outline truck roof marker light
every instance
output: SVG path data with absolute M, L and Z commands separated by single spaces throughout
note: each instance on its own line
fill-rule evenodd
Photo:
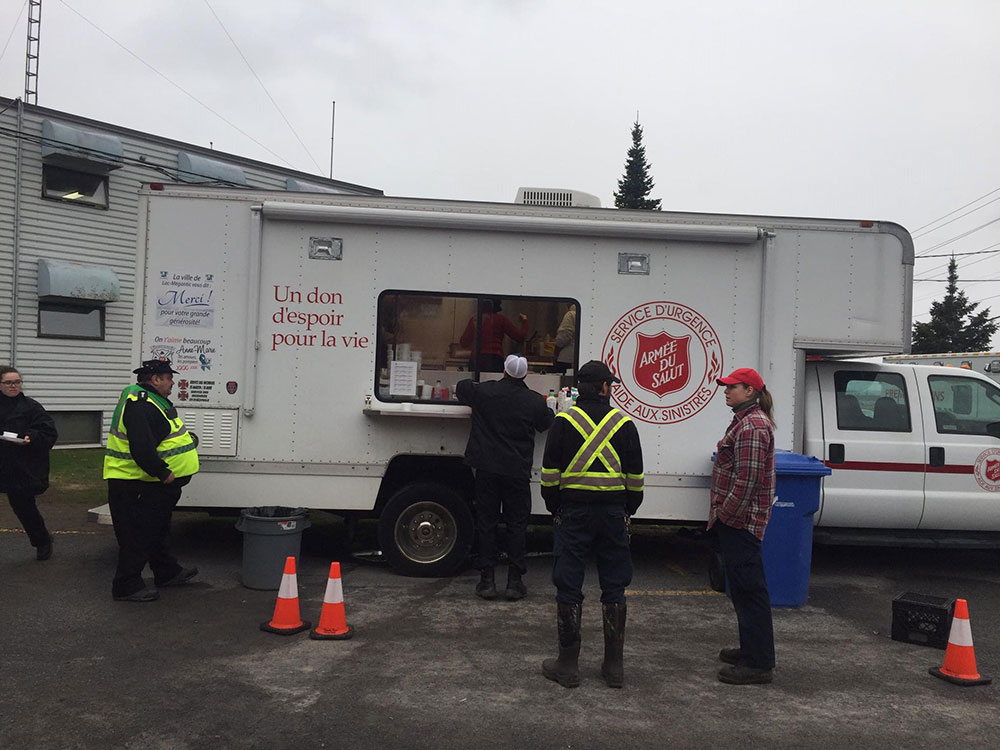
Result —
M 149 190 L 160 191 L 164 190 L 164 184 L 156 182 L 154 183 L 149 183 Z
M 874 227 L 874 221 L 868 220 L 862 220 L 859 225 L 863 228 L 870 228 Z

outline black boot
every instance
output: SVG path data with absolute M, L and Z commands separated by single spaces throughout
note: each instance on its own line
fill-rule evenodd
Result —
M 508 576 L 505 594 L 506 599 L 512 601 L 519 600 L 525 597 L 527 593 L 526 587 L 522 580 L 522 575 L 520 570 L 515 566 L 511 565 L 508 569 Z
M 609 687 L 618 688 L 623 687 L 623 650 L 627 608 L 625 603 L 603 604 L 603 617 L 605 648 L 604 660 L 601 669 L 601 673 Z
M 481 577 L 480 581 L 476 586 L 475 593 L 480 597 L 487 600 L 491 600 L 495 599 L 497 595 L 497 591 L 495 587 L 494 570 L 492 566 L 481 569 Z
M 559 655 L 557 659 L 548 659 L 543 661 L 543 675 L 548 679 L 556 681 L 565 688 L 573 688 L 579 686 L 580 682 L 578 663 L 581 641 L 580 632 L 582 605 L 558 603 L 557 608 L 557 625 L 559 645 Z

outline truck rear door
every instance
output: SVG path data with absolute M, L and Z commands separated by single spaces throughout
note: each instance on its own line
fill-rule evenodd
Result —
M 823 483 L 823 499 L 817 524 L 826 527 L 915 529 L 920 522 L 924 504 L 924 451 L 923 426 L 912 368 L 884 368 L 863 363 L 822 363 L 816 370 L 820 388 L 824 438 L 824 459 L 833 472 Z
M 1000 530 L 1000 437 L 1000 388 L 988 380 L 959 374 L 950 368 L 921 368 L 916 369 L 928 443 L 925 510 L 920 525 L 921 529 L 979 530 Z

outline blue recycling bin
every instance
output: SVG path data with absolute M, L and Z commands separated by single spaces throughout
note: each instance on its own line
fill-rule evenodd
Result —
M 819 508 L 822 477 L 831 474 L 831 469 L 815 457 L 779 450 L 775 454 L 776 490 L 771 516 L 762 544 L 763 564 L 772 606 L 783 607 L 799 607 L 807 602 L 810 575 L 814 517 Z

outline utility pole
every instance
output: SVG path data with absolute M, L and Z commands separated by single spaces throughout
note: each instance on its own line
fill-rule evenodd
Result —
M 333 173 L 334 151 L 334 139 L 335 117 L 336 102 L 335 99 L 332 103 L 331 128 L 330 164 L 329 178 L 332 179 Z
M 25 85 L 24 100 L 27 104 L 37 105 L 39 50 L 42 0 L 28 0 L 28 12 Z

